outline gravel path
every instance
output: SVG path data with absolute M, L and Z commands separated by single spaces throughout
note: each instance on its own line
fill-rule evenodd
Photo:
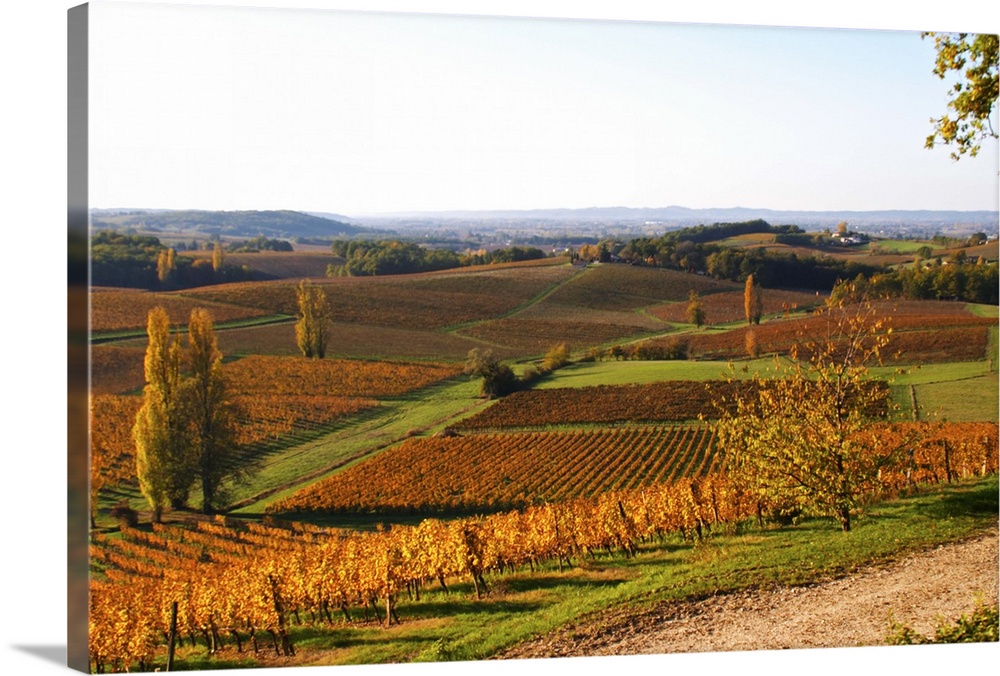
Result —
M 687 602 L 666 602 L 636 615 L 620 609 L 515 647 L 500 658 L 527 658 L 692 652 L 883 645 L 892 617 L 924 634 L 932 635 L 937 618 L 953 619 L 974 609 L 977 599 L 998 605 L 998 535 L 996 531 L 967 541 L 945 545 L 888 564 L 870 567 L 848 577 L 810 586 L 747 591 Z

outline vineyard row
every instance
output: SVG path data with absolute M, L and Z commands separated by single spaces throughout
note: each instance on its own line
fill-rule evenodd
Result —
M 486 585 L 484 574 L 552 560 L 562 565 L 601 549 L 633 555 L 641 541 L 671 533 L 700 538 L 711 528 L 744 520 L 769 509 L 767 504 L 721 473 L 713 472 L 696 479 L 684 478 L 639 489 L 611 491 L 590 499 L 579 498 L 480 517 L 451 520 L 426 519 L 416 526 L 398 526 L 385 530 L 347 534 L 310 529 L 307 537 L 275 533 L 270 526 L 241 527 L 208 523 L 195 530 L 160 526 L 149 535 L 127 530 L 122 534 L 128 545 L 96 540 L 93 549 L 106 567 L 105 579 L 92 581 L 90 603 L 90 659 L 95 671 L 151 668 L 168 635 L 171 611 L 176 605 L 178 630 L 189 637 L 202 636 L 214 650 L 227 634 L 241 651 L 245 641 L 256 649 L 265 640 L 280 654 L 295 653 L 288 630 L 291 619 L 334 623 L 338 613 L 349 623 L 358 612 L 381 612 L 386 625 L 399 620 L 397 605 L 403 592 L 418 596 L 421 585 L 436 581 L 447 589 L 447 580 L 460 575 L 471 580 L 478 595 Z M 997 472 L 997 425 L 956 423 L 922 428 L 924 439 L 903 462 L 882 474 L 877 485 L 870 487 L 869 498 L 886 498 L 923 482 L 942 481 Z M 883 434 L 906 434 L 912 425 L 887 427 Z M 200 552 L 191 565 L 174 565 L 176 555 L 191 561 L 194 550 Z

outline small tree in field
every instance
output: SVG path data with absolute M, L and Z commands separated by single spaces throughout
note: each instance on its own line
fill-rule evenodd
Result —
M 822 311 L 827 320 L 827 335 L 817 338 L 801 338 L 790 361 L 777 361 L 767 377 L 753 376 L 754 386 L 725 407 L 717 428 L 718 438 L 726 459 L 726 471 L 736 478 L 757 498 L 759 515 L 765 511 L 782 512 L 810 511 L 835 517 L 845 532 L 851 529 L 851 513 L 878 490 L 879 471 L 898 462 L 902 448 L 913 440 L 890 447 L 878 430 L 893 409 L 887 385 L 871 380 L 868 367 L 879 362 L 892 332 L 868 301 L 849 306 L 831 303 Z
M 516 390 L 518 386 L 518 380 L 516 375 L 508 365 L 504 364 L 489 350 L 484 351 L 478 348 L 473 348 L 468 354 L 465 372 L 473 376 L 482 378 L 481 394 L 490 399 L 502 397 Z
M 699 295 L 696 291 L 692 290 L 689 293 L 689 302 L 686 310 L 688 321 L 696 325 L 696 327 L 701 328 L 705 322 L 705 313 Z
M 297 288 L 296 293 L 299 312 L 299 318 L 295 328 L 297 344 L 303 355 L 310 358 L 314 357 L 321 359 L 325 357 L 329 331 L 330 312 L 325 292 L 320 288 L 302 280 Z
M 543 360 L 542 367 L 543 371 L 550 372 L 563 367 L 570 363 L 571 352 L 567 344 L 564 342 L 552 346 L 546 353 Z

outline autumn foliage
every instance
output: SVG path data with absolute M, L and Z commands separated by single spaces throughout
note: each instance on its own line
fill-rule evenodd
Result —
M 164 652 L 171 604 L 178 603 L 178 630 L 183 640 L 202 641 L 215 651 L 227 642 L 239 651 L 273 651 L 281 656 L 295 653 L 288 631 L 292 622 L 322 623 L 335 626 L 379 619 L 385 624 L 406 620 L 398 605 L 406 597 L 419 601 L 421 588 L 429 584 L 447 585 L 458 577 L 471 581 L 478 595 L 486 591 L 486 576 L 551 561 L 562 567 L 602 550 L 632 556 L 642 542 L 676 533 L 692 540 L 756 515 L 759 501 L 743 482 L 713 472 L 699 479 L 683 478 L 625 490 L 611 490 L 596 496 L 528 506 L 521 510 L 450 520 L 426 519 L 414 526 L 397 526 L 373 532 L 347 532 L 294 524 L 278 527 L 252 523 L 204 522 L 192 527 L 154 525 L 152 533 L 126 528 L 119 539 L 96 535 L 90 557 L 105 570 L 103 579 L 92 581 L 90 601 L 90 659 L 95 671 L 121 671 L 138 666 L 149 671 Z M 921 430 L 922 443 L 916 445 L 910 462 L 877 486 L 881 496 L 891 495 L 922 479 L 942 481 L 997 471 L 997 425 L 992 423 L 952 423 Z M 878 434 L 909 434 L 909 430 L 883 426 Z

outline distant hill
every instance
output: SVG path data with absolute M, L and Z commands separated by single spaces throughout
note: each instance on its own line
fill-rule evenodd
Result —
M 871 231 L 882 229 L 893 231 L 909 229 L 946 232 L 953 229 L 981 229 L 988 233 L 997 233 L 999 215 L 997 211 L 874 210 L 868 211 L 830 211 L 780 210 L 744 207 L 695 209 L 681 206 L 668 206 L 655 208 L 599 207 L 572 209 L 550 209 L 469 211 L 411 212 L 359 216 L 352 219 L 355 223 L 379 224 L 385 226 L 394 226 L 398 220 L 417 220 L 421 226 L 433 221 L 502 222 L 530 221 L 560 223 L 613 223 L 621 225 L 635 225 L 654 224 L 669 228 L 721 222 L 742 222 L 761 219 L 773 224 L 795 224 L 806 228 L 819 229 L 834 227 L 841 221 L 847 221 L 852 227 Z
M 147 210 L 134 209 L 96 209 L 91 212 L 92 229 L 97 230 L 107 229 L 118 230 L 133 228 L 142 232 L 181 233 L 191 233 L 247 238 L 262 236 L 270 238 L 322 238 L 349 237 L 368 232 L 370 228 L 360 227 L 329 218 L 290 210 L 268 211 Z

